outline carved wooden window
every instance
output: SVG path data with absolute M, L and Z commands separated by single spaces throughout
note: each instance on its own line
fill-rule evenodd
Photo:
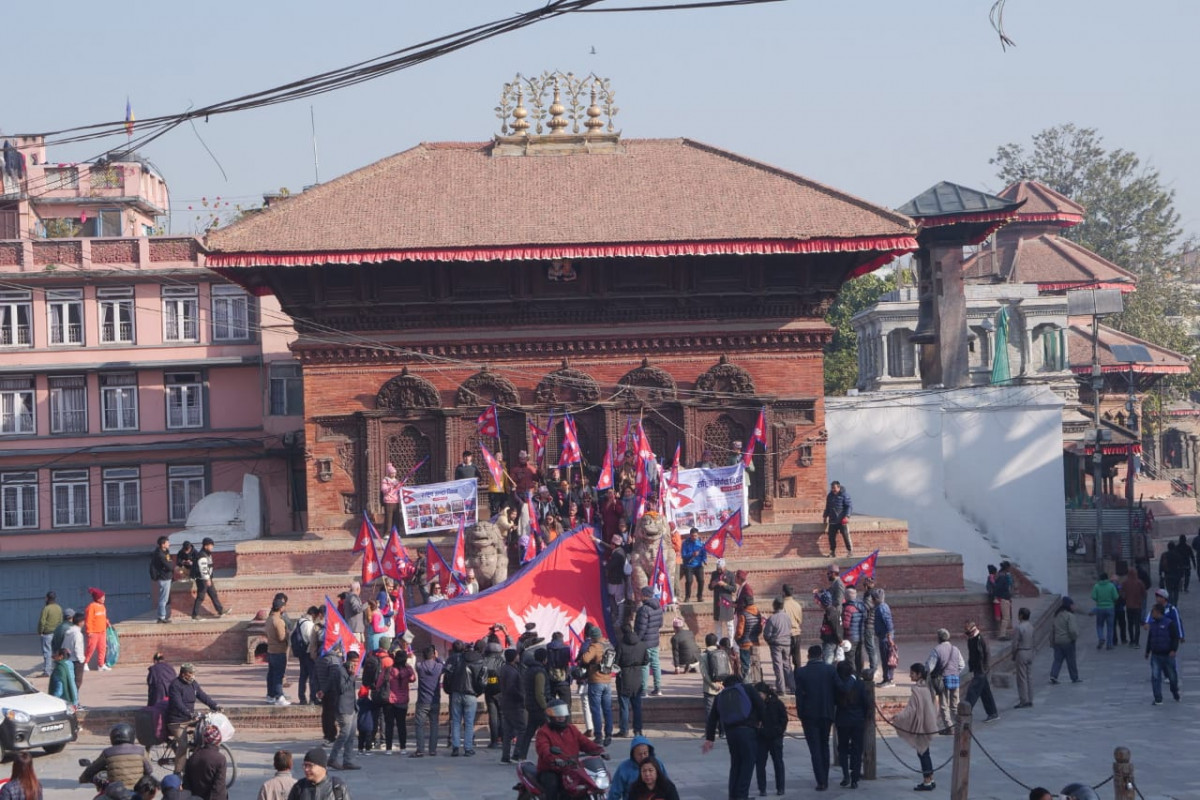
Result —
M 573 415 L 583 459 L 589 465 L 599 467 L 602 463 L 606 446 L 603 436 L 603 421 L 593 414 Z M 561 455 L 563 430 L 562 419 L 556 416 L 554 428 L 548 433 L 545 465 L 549 468 L 557 465 Z
M 733 445 L 734 440 L 745 442 L 746 428 L 727 414 L 723 414 L 714 421 L 705 426 L 703 439 L 705 448 L 710 452 L 712 462 L 718 466 L 724 466 L 732 463 L 737 449 Z
M 663 461 L 669 466 L 673 457 L 673 450 L 669 450 L 673 438 L 659 421 L 649 418 L 642 419 L 642 425 L 653 451 L 659 459 Z
M 390 436 L 387 440 L 386 448 L 387 462 L 395 466 L 399 477 L 403 479 L 422 459 L 426 459 L 424 463 L 406 482 L 410 484 L 424 484 L 433 482 L 433 469 L 431 456 L 432 452 L 430 439 L 414 426 L 404 426 L 400 433 Z

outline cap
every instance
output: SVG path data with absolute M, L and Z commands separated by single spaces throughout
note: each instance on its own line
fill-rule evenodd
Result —
M 161 787 L 164 789 L 179 789 L 182 785 L 182 780 L 180 776 L 173 773 L 164 777 L 161 782 Z
M 1156 596 L 1164 598 L 1169 598 L 1169 592 L 1165 589 L 1160 588 L 1155 591 Z
M 650 586 L 644 586 L 640 591 L 642 597 L 647 598 L 652 598 L 654 593 L 653 590 Z
M 215 543 L 213 539 L 209 537 L 205 537 L 202 541 L 202 547 L 210 545 L 214 545 Z
M 190 662 L 186 662 L 179 667 L 180 674 L 181 673 L 185 672 L 195 674 L 195 669 L 194 664 Z
M 304 758 L 304 762 L 316 765 L 323 767 L 327 767 L 328 761 L 326 752 L 322 748 L 316 747 L 307 751 Z
M 735 574 L 736 580 L 741 581 L 745 581 L 748 577 L 748 573 L 744 570 L 738 570 Z
M 832 563 L 827 567 L 827 572 L 830 572 L 836 574 L 840 573 L 840 569 L 838 563 Z
M 211 746 L 215 746 L 220 744 L 223 738 L 220 729 L 214 725 L 209 725 L 204 729 L 203 736 L 206 743 Z

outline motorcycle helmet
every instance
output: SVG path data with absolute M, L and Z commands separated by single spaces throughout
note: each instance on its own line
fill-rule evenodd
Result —
M 547 724 L 554 730 L 562 730 L 566 728 L 570 722 L 570 709 L 566 702 L 559 700 L 549 704 L 546 709 Z
M 1099 800 L 1097 793 L 1089 786 L 1085 784 L 1076 782 L 1065 786 L 1060 793 L 1065 800 Z
M 112 745 L 127 744 L 132 744 L 135 740 L 135 732 L 133 726 L 128 723 L 117 723 L 110 731 L 110 741 Z

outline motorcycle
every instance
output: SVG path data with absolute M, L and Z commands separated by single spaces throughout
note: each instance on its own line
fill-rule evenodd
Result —
M 102 770 L 92 777 L 92 782 L 97 792 L 93 800 L 127 800 L 133 793 L 121 783 L 110 783 L 104 770 Z M 77 764 L 86 769 L 93 762 L 86 758 L 80 758 Z
M 583 756 L 578 759 L 561 759 L 566 762 L 565 768 L 559 773 L 562 786 L 562 795 L 572 798 L 586 798 L 586 800 L 604 800 L 607 796 L 610 784 L 610 778 L 602 756 Z M 538 771 L 534 762 L 524 761 L 519 763 L 516 769 L 518 783 L 514 788 L 518 791 L 517 800 L 531 800 L 544 797 L 544 790 L 538 780 Z M 558 757 L 562 755 L 561 749 L 553 747 L 550 752 Z

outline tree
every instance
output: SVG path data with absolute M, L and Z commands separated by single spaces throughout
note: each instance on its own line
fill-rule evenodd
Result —
M 824 382 L 826 395 L 843 395 L 857 384 L 857 337 L 850 323 L 853 316 L 876 303 L 882 295 L 897 287 L 897 276 L 895 272 L 884 276 L 873 273 L 856 278 L 844 284 L 824 320 L 834 328 L 833 338 L 824 350 Z
M 1002 181 L 1037 180 L 1085 207 L 1085 222 L 1065 230 L 1063 235 L 1138 276 L 1137 291 L 1125 297 L 1125 312 L 1106 321 L 1121 330 L 1193 358 L 1191 375 L 1178 383 L 1182 389 L 1200 385 L 1200 352 L 1190 332 L 1191 321 L 1200 318 L 1200 308 L 1194 288 L 1181 279 L 1182 254 L 1187 245 L 1180 246 L 1180 217 L 1173 207 L 1174 192 L 1164 186 L 1158 171 L 1142 165 L 1137 155 L 1120 149 L 1106 151 L 1096 130 L 1067 124 L 1043 130 L 1032 137 L 1032 150 L 1015 143 L 1000 146 L 989 162 L 998 167 L 997 175 Z
M 1085 222 L 1066 231 L 1064 235 L 1118 265 L 1137 273 L 1164 266 L 1177 253 L 1176 244 L 1181 235 L 1179 214 L 1173 209 L 1174 191 L 1165 187 L 1157 170 L 1143 166 L 1136 154 L 1120 149 L 1106 150 L 1096 129 L 1066 124 L 1046 129 L 1032 136 L 1032 149 L 1013 143 L 1000 146 L 989 163 L 998 166 L 997 176 L 1007 183 L 1023 180 L 1036 180 L 1085 207 Z

